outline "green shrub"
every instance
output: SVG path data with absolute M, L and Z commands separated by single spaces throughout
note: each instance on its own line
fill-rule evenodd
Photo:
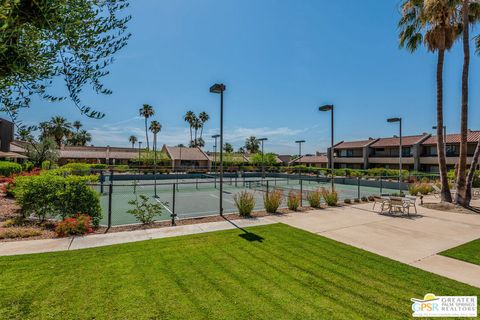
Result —
M 86 163 L 69 163 L 61 167 L 65 169 L 70 169 L 72 174 L 82 176 L 91 174 L 91 165 Z
M 301 198 L 301 193 L 297 191 L 292 190 L 288 193 L 287 204 L 287 205 L 290 210 L 297 211 L 300 205 L 302 197 Z
M 344 198 L 344 203 L 347 204 L 351 204 L 351 199 L 347 199 L 349 198 L 345 199 Z
M 318 190 L 311 191 L 307 193 L 307 199 L 309 203 L 310 206 L 314 208 L 320 208 L 321 205 L 322 191 L 321 189 L 316 189 Z
M 263 197 L 265 210 L 269 213 L 276 213 L 281 204 L 283 200 L 283 193 L 281 190 L 275 189 L 266 193 L 265 193 L 264 197 Z
M 46 160 L 41 163 L 41 169 L 43 170 L 47 170 L 56 169 L 57 167 L 54 163 L 48 160 Z
M 415 195 L 415 196 L 419 194 L 424 195 L 426 195 L 432 192 L 433 192 L 433 187 L 430 183 L 418 182 L 420 183 L 415 183 L 410 185 L 409 188 L 409 192 L 411 195 Z
M 360 203 L 360 199 L 356 198 L 354 200 L 355 203 Z
M 12 162 L 6 161 L 0 161 L 0 176 L 3 176 L 8 177 L 14 174 L 17 174 L 21 172 L 22 171 L 22 167 L 20 164 Z
M 90 164 L 90 168 L 93 169 L 101 170 L 103 169 L 107 169 L 108 167 L 108 165 L 106 164 Z
M 98 226 L 102 216 L 98 192 L 97 194 L 87 183 L 97 181 L 97 176 L 83 176 L 85 177 L 56 175 L 49 171 L 47 173 L 36 176 L 19 176 L 14 179 L 14 186 L 13 193 L 24 217 L 32 215 L 42 220 L 48 217 L 60 217 L 64 218 L 74 216 L 80 213 L 87 214 L 92 217 L 93 225 Z
M 236 206 L 239 211 L 239 215 L 245 217 L 246 217 L 250 216 L 255 206 L 255 198 L 253 194 L 247 191 L 242 191 L 234 195 L 234 201 Z
M 361 200 L 364 202 L 368 202 L 368 198 L 366 196 L 362 196 L 364 197 L 361 197 Z
M 327 189 L 323 189 L 322 192 L 322 194 L 323 198 L 328 206 L 336 206 L 338 202 L 338 195 L 336 191 L 331 191 Z
M 34 169 L 34 165 L 32 162 L 28 161 L 27 161 L 22 164 L 22 170 L 25 171 L 32 171 L 30 170 Z
M 153 223 L 155 217 L 161 215 L 163 210 L 163 206 L 159 203 L 151 203 L 148 197 L 144 195 L 139 195 L 139 199 L 129 200 L 131 201 L 127 202 L 135 208 L 126 211 L 131 214 L 135 217 L 137 221 L 141 222 L 143 224 L 149 224 Z M 167 205 L 164 202 L 163 205 Z

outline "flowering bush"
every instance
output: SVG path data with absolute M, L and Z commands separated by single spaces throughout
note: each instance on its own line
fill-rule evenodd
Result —
M 92 218 L 88 215 L 84 214 L 78 214 L 74 217 L 67 218 L 57 223 L 55 229 L 57 236 L 62 237 L 76 235 L 84 235 L 93 232 L 93 229 L 91 225 Z

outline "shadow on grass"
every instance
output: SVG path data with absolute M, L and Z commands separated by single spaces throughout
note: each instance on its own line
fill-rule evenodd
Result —
M 244 232 L 238 236 L 250 242 L 258 242 L 262 243 L 265 239 L 262 237 L 256 234 L 249 232 L 243 228 L 234 223 L 234 222 L 223 216 L 224 219 L 238 229 Z

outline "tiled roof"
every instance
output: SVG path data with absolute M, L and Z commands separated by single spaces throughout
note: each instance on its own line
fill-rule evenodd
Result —
M 12 158 L 16 159 L 23 158 L 27 158 L 26 156 L 13 152 L 4 152 L 0 151 L 0 158 Z
M 199 148 L 181 147 L 174 147 L 164 146 L 164 148 L 172 160 L 185 160 L 202 161 L 206 161 L 210 160 L 208 156 Z
M 467 142 L 474 143 L 478 142 L 480 138 L 480 131 L 469 131 L 467 138 Z M 460 143 L 460 134 L 447 134 L 446 137 L 446 143 L 452 144 L 456 143 Z M 426 140 L 421 144 L 423 145 L 433 145 L 437 144 L 437 136 L 431 136 Z
M 282 163 L 287 163 L 292 159 L 291 155 L 278 155 L 278 157 Z
M 390 138 L 381 138 L 371 145 L 372 148 L 383 147 L 392 147 L 399 146 L 400 141 L 399 137 L 392 137 Z M 402 139 L 402 145 L 405 146 L 410 146 L 420 142 L 428 136 L 429 135 L 425 134 L 423 135 L 407 136 L 403 136 Z
M 376 139 L 371 138 L 367 140 L 353 141 L 343 141 L 334 146 L 334 149 L 345 149 L 362 148 L 371 144 L 375 142 L 378 139 Z
M 298 158 L 292 161 L 292 162 L 297 163 L 328 163 L 328 157 L 325 155 L 317 155 L 313 156 L 302 156 L 299 160 Z
M 138 149 L 129 148 L 113 147 L 106 147 L 84 146 L 63 146 L 59 151 L 59 158 L 80 159 L 133 159 L 138 157 Z

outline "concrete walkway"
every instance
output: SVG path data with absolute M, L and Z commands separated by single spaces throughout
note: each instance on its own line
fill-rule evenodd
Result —
M 254 219 L 213 222 L 172 227 L 108 233 L 91 235 L 84 237 L 77 237 L 37 240 L 33 240 L 6 242 L 0 242 L 0 256 L 39 253 L 90 248 L 125 243 L 154 239 L 194 234 L 216 231 L 255 226 L 276 223 L 264 218 L 256 218 Z
M 452 213 L 438 211 L 419 207 L 419 214 L 410 218 L 381 215 L 373 211 L 371 203 L 351 206 L 325 209 L 279 216 L 271 216 L 254 219 L 214 222 L 183 226 L 94 235 L 85 237 L 7 242 L 0 243 L 0 255 L 10 255 L 82 249 L 115 244 L 199 233 L 268 224 L 280 222 L 324 236 L 431 272 L 475 286 L 480 288 L 480 266 L 437 255 L 441 251 L 460 245 L 480 237 L 480 215 Z
M 410 218 L 382 215 L 372 211 L 372 203 L 328 209 L 276 217 L 269 217 L 269 220 L 280 222 L 318 234 L 413 266 L 478 287 L 480 287 L 480 266 L 447 257 L 437 255 L 437 253 L 473 240 L 480 237 L 480 215 L 442 212 L 419 207 L 419 215 Z

